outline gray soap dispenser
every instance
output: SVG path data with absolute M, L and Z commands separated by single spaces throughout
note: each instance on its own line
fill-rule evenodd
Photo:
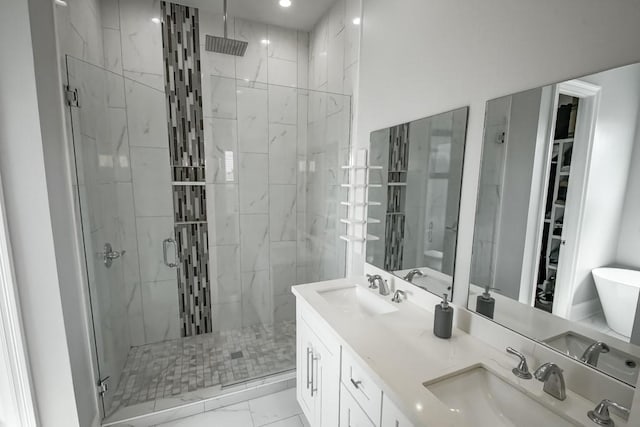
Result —
M 495 300 L 490 293 L 490 289 L 497 289 L 486 286 L 483 293 L 477 297 L 476 306 L 476 312 L 485 316 L 489 318 L 493 319 L 495 306 Z
M 434 327 L 433 331 L 435 336 L 446 339 L 450 338 L 452 334 L 453 316 L 454 311 L 447 301 L 448 296 L 445 292 L 443 301 L 439 304 L 435 306 Z

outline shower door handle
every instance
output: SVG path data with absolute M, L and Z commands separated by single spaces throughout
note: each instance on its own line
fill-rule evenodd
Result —
M 163 257 L 164 263 L 167 267 L 171 268 L 175 268 L 179 265 L 177 263 L 178 261 L 178 252 L 177 245 L 176 241 L 172 238 L 168 238 L 163 240 Z M 169 262 L 167 253 L 170 244 L 174 246 L 174 257 L 175 255 L 174 262 Z

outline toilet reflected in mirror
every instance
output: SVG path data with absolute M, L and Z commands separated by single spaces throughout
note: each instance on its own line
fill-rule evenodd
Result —
M 640 289 L 640 229 L 636 224 L 640 214 L 640 64 L 635 64 L 525 91 L 489 101 L 486 110 L 481 175 L 475 223 L 469 304 L 470 309 L 632 385 L 637 381 L 640 358 L 640 315 L 638 311 L 638 297 Z

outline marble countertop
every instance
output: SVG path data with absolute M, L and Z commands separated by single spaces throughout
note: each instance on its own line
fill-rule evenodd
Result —
M 473 336 L 455 328 L 450 339 L 440 339 L 433 335 L 433 312 L 406 301 L 396 305 L 399 311 L 373 316 L 366 316 L 343 311 L 331 306 L 318 292 L 356 285 L 360 286 L 377 297 L 390 301 L 391 295 L 384 297 L 379 295 L 377 290 L 368 290 L 366 278 L 358 277 L 300 285 L 292 288 L 298 304 L 306 305 L 320 316 L 332 330 L 345 350 L 350 352 L 363 366 L 367 366 L 373 379 L 416 426 L 463 426 L 468 425 L 460 415 L 452 411 L 422 384 L 446 377 L 474 366 L 481 365 L 553 411 L 563 414 L 577 424 L 588 426 L 595 425 L 587 417 L 587 412 L 595 407 L 594 403 L 568 390 L 566 401 L 560 401 L 542 391 L 542 383 L 535 380 L 522 380 L 512 374 L 511 369 L 517 365 L 517 359 L 486 344 Z M 612 414 L 617 426 L 627 426 L 626 422 Z

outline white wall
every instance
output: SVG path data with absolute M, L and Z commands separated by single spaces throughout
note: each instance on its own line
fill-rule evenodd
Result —
M 616 263 L 619 252 L 619 239 L 627 229 L 620 226 L 626 197 L 628 201 L 626 205 L 631 207 L 634 203 L 632 194 L 625 192 L 636 134 L 636 122 L 640 109 L 640 64 L 634 65 L 588 76 L 580 79 L 601 86 L 600 105 L 596 120 L 595 132 L 583 211 L 584 215 L 581 229 L 579 233 L 581 241 L 577 256 L 575 293 L 573 301 L 574 305 L 598 297 L 591 273 L 592 269 Z M 631 226 L 631 236 L 638 234 L 633 232 L 633 227 L 637 228 L 637 216 L 632 221 L 636 224 L 629 224 L 629 216 L 630 212 L 626 212 L 626 226 Z M 624 249 L 627 241 L 625 237 L 622 244 Z M 629 255 L 633 257 L 638 252 L 633 252 Z M 634 187 L 633 180 L 628 182 Z
M 362 36 L 360 62 L 359 91 L 356 147 L 368 147 L 368 136 L 372 130 L 435 114 L 469 104 L 470 111 L 462 195 L 454 301 L 462 304 L 466 302 L 483 129 L 485 102 L 489 99 L 640 60 L 636 42 L 640 37 L 640 9 L 635 2 L 619 0 L 605 3 L 595 0 L 570 0 L 560 3 L 553 0 L 532 1 L 490 0 L 482 2 L 468 2 L 441 0 L 402 0 L 391 2 L 380 0 L 366 0 L 363 5 Z M 353 253 L 352 272 L 362 272 L 363 256 Z
M 48 195 L 43 147 L 50 139 L 43 139 L 40 126 L 48 123 L 48 117 L 41 121 L 38 105 L 42 87 L 36 88 L 33 39 L 37 48 L 42 46 L 42 37 L 53 39 L 50 26 L 53 21 L 52 3 L 40 4 L 37 11 L 48 24 L 42 27 L 30 21 L 26 2 L 8 2 L 3 5 L 3 12 L 0 17 L 0 54 L 11 61 L 3 61 L 0 76 L 0 91 L 3 95 L 0 99 L 0 171 L 2 175 L 7 207 L 7 219 L 13 247 L 13 255 L 16 278 L 18 284 L 30 365 L 40 423 L 44 426 L 79 426 L 77 407 L 74 397 L 71 363 L 64 324 L 61 293 L 52 228 L 52 218 Z M 48 91 L 43 100 L 52 101 Z M 53 86 L 58 86 L 57 79 L 50 79 Z M 55 109 L 47 114 L 55 114 Z
M 621 265 L 635 269 L 640 269 L 640 163 L 640 109 L 636 121 L 635 141 L 630 160 L 630 167 L 627 182 L 624 206 L 620 226 L 617 251 L 616 262 Z

